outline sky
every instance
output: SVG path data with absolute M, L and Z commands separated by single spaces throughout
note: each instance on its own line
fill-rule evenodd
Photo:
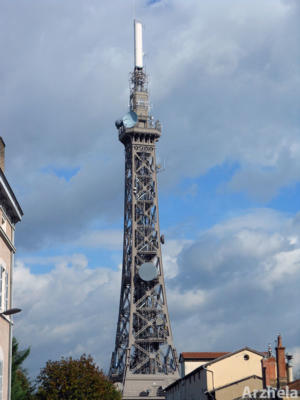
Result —
M 288 352 L 294 355 L 295 370 L 300 369 L 300 321 L 299 298 L 300 274 L 300 47 L 300 4 L 298 0 L 157 0 L 116 0 L 106 3 L 93 0 L 0 0 L 0 132 L 6 144 L 6 175 L 24 211 L 23 221 L 16 227 L 16 263 L 14 275 L 14 305 L 24 310 L 14 318 L 14 333 L 23 347 L 31 346 L 31 353 L 26 365 L 31 376 L 35 377 L 48 359 L 91 354 L 103 370 L 107 371 L 114 346 L 121 278 L 124 183 L 124 151 L 113 122 L 128 111 L 129 91 L 129 74 L 133 69 L 133 18 L 143 21 L 145 58 L 153 117 L 161 121 L 163 133 L 157 147 L 158 160 L 163 167 L 159 175 L 160 228 L 167 241 L 162 249 L 169 311 L 174 339 L 178 354 L 183 351 L 233 351 L 247 346 L 264 352 L 280 332 Z

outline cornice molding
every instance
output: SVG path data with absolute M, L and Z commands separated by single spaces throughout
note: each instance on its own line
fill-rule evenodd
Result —
M 16 248 L 15 247 L 5 232 L 0 225 L 0 236 L 4 241 L 10 250 L 11 251 L 14 253 L 16 252 Z

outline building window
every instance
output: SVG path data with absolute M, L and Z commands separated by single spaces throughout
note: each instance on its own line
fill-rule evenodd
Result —
M 8 309 L 8 297 L 9 285 L 8 274 L 4 267 L 2 266 L 0 266 L 0 312 L 2 312 Z
M 8 274 L 9 273 L 5 272 L 5 310 L 9 309 L 8 308 L 8 285 L 9 287 L 8 282 Z
M 2 213 L 1 220 L 1 227 L 6 233 L 6 219 Z

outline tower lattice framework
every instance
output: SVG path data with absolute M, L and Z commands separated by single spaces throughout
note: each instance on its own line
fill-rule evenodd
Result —
M 179 377 L 177 355 L 174 347 L 168 311 L 161 253 L 161 243 L 165 240 L 160 235 L 158 205 L 157 172 L 155 146 L 161 135 L 161 127 L 159 121 L 154 122 L 149 112 L 149 106 L 147 78 L 143 68 L 136 68 L 131 76 L 130 105 L 130 110 L 137 114 L 137 122 L 131 129 L 121 124 L 116 124 L 119 131 L 119 140 L 125 145 L 125 192 L 124 225 L 123 260 L 121 290 L 115 349 L 112 355 L 110 370 L 110 376 L 115 382 L 119 382 L 123 392 L 123 399 L 135 399 L 147 397 L 153 399 L 165 399 L 163 389 Z M 153 279 L 141 279 L 141 266 L 147 271 L 147 265 L 150 269 L 150 275 L 155 271 Z

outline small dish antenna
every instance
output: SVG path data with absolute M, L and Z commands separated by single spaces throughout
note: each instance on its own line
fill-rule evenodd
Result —
M 135 126 L 137 122 L 138 118 L 137 114 L 133 111 L 131 111 L 126 114 L 125 115 L 122 119 L 123 124 L 125 128 L 131 128 Z
M 147 282 L 149 282 L 157 278 L 158 273 L 157 269 L 153 263 L 150 262 L 142 264 L 138 272 L 141 279 Z

